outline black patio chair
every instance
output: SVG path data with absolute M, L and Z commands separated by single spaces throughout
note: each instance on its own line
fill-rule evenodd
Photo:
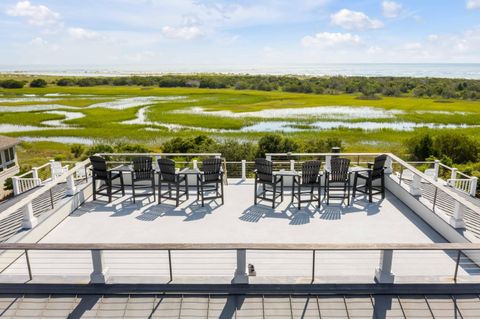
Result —
M 332 158 L 330 164 L 330 171 L 325 171 L 325 193 L 327 200 L 327 205 L 329 205 L 330 198 L 343 199 L 347 198 L 347 204 L 350 205 L 350 185 L 351 175 L 349 171 L 350 160 L 345 158 Z M 342 191 L 343 195 L 331 194 L 331 192 L 337 192 Z
M 261 158 L 255 160 L 255 177 L 254 200 L 254 204 L 257 205 L 257 199 L 268 201 L 272 201 L 272 208 L 275 208 L 276 201 L 279 196 L 282 202 L 283 200 L 283 176 L 278 176 L 273 174 L 273 165 L 271 161 L 266 159 Z M 262 186 L 262 192 L 258 193 L 257 190 L 259 184 L 263 185 Z M 277 188 L 280 184 L 280 192 L 278 195 Z M 269 193 L 273 193 L 271 197 L 268 196 Z
M 155 194 L 155 171 L 152 166 L 152 158 L 145 156 L 141 156 L 133 159 L 133 170 L 131 171 L 132 181 L 132 197 L 135 204 L 135 197 L 151 196 L 152 194 L 155 202 L 156 199 Z M 141 193 L 136 193 L 136 189 L 151 189 L 151 192 Z M 137 184 L 138 182 L 142 182 L 144 181 L 150 181 L 149 185 Z
M 158 203 L 161 204 L 161 199 L 164 198 L 170 200 L 175 200 L 177 208 L 179 206 L 179 202 L 182 197 L 186 196 L 187 201 L 189 199 L 188 188 L 188 179 L 185 174 L 177 173 L 175 169 L 175 161 L 169 159 L 163 158 L 157 160 L 159 171 Z M 168 191 L 162 193 L 162 185 L 167 185 Z M 174 195 L 172 195 L 172 188 L 175 190 Z
M 292 204 L 296 198 L 298 202 L 298 208 L 300 211 L 302 203 L 309 203 L 317 200 L 319 208 L 321 204 L 321 177 L 320 170 L 321 162 L 317 160 L 310 160 L 312 161 L 307 161 L 302 164 L 302 171 L 301 175 L 294 176 L 293 181 L 293 185 Z M 302 199 L 301 195 L 308 194 L 310 195 L 308 199 Z M 314 195 L 315 187 L 317 190 L 317 196 Z
M 107 196 L 108 198 L 108 202 L 111 202 L 112 196 L 113 195 L 121 191 L 123 196 L 125 196 L 124 181 L 122 172 L 114 170 L 108 170 L 107 167 L 106 161 L 103 157 L 97 156 L 91 156 L 90 158 L 92 174 L 93 200 L 96 200 L 96 195 Z M 120 178 L 120 186 L 113 186 L 113 181 Z M 96 181 L 103 181 L 105 185 L 101 185 L 97 190 Z M 117 188 L 117 191 L 112 191 L 112 188 Z M 102 192 L 106 190 L 106 193 Z
M 224 202 L 224 188 L 223 184 L 224 180 L 224 174 L 221 167 L 222 163 L 221 158 L 211 158 L 203 161 L 202 166 L 203 171 L 200 171 L 197 175 L 197 200 L 201 199 L 202 207 L 204 207 L 205 200 L 216 199 L 220 198 L 223 206 Z M 205 192 L 211 192 L 214 191 L 216 195 L 205 196 Z
M 387 159 L 387 155 L 380 155 L 375 158 L 373 163 L 368 163 L 368 170 L 356 172 L 354 179 L 353 192 L 353 197 L 355 197 L 357 191 L 366 195 L 368 195 L 370 204 L 372 200 L 373 195 L 381 194 L 383 200 L 385 197 L 385 181 L 384 177 L 385 163 Z M 373 182 L 380 179 L 380 185 L 373 186 Z M 364 180 L 364 184 L 358 186 L 358 179 Z

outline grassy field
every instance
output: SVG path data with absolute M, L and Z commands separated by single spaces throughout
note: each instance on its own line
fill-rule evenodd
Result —
M 350 151 L 388 151 L 401 152 L 404 140 L 423 131 L 437 132 L 441 129 L 418 128 L 411 131 L 403 131 L 388 129 L 371 130 L 351 129 L 339 127 L 327 130 L 308 129 L 309 125 L 320 118 L 291 115 L 281 118 L 262 118 L 254 115 L 240 116 L 243 112 L 255 112 L 267 110 L 295 109 L 326 106 L 359 108 L 369 107 L 381 112 L 397 112 L 392 116 L 381 117 L 359 116 L 340 119 L 345 123 L 372 122 L 388 123 L 411 122 L 415 123 L 476 125 L 480 123 L 480 102 L 461 100 L 438 101 L 434 99 L 407 97 L 386 97 L 376 100 L 359 99 L 358 95 L 323 95 L 277 92 L 175 88 L 111 87 L 62 87 L 50 86 L 46 88 L 0 89 L 0 129 L 4 124 L 20 125 L 17 130 L 0 133 L 20 137 L 76 137 L 106 142 L 125 141 L 157 147 L 164 140 L 177 136 L 191 136 L 197 134 L 208 134 L 217 138 L 255 139 L 266 133 L 261 131 L 247 132 L 240 130 L 252 124 L 289 120 L 293 126 L 304 130 L 282 133 L 300 139 L 319 137 L 337 137 L 343 140 Z M 21 159 L 31 164 L 57 154 L 67 154 L 70 146 L 49 142 L 36 142 L 23 144 L 19 153 Z M 140 105 L 123 108 L 96 107 L 97 103 L 114 102 L 135 97 L 183 97 L 176 100 L 159 100 Z M 44 121 L 65 119 L 64 114 L 50 113 L 48 109 L 35 108 L 57 105 L 53 110 L 80 113 L 83 117 L 64 121 L 69 127 L 53 127 L 46 125 Z M 452 128 L 480 139 L 480 129 L 475 127 Z M 122 122 L 133 120 L 143 108 L 146 122 L 138 124 L 127 124 Z M 216 111 L 230 111 L 233 115 L 225 116 L 207 114 Z M 23 131 L 21 125 L 38 126 L 38 130 Z M 206 112 L 198 113 L 189 111 L 200 106 Z M 21 107 L 34 107 L 28 111 L 22 111 Z M 52 96 L 52 94 L 69 94 L 64 96 Z M 450 130 L 445 128 L 440 131 Z

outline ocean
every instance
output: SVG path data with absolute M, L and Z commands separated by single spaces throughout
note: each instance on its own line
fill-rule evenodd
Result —
M 32 65 L 28 66 L 0 65 L 0 73 L 9 73 L 62 76 L 123 76 L 136 74 L 141 75 L 155 75 L 169 73 L 223 73 L 256 74 L 289 75 L 330 76 L 334 75 L 351 76 L 380 76 L 413 77 L 455 78 L 474 79 L 480 79 L 480 64 L 457 64 L 435 63 L 430 64 L 420 63 L 416 64 L 408 63 L 397 63 L 393 64 L 292 64 L 255 66 L 251 65 L 206 65 L 202 64 L 192 65 L 145 65 L 79 66 Z

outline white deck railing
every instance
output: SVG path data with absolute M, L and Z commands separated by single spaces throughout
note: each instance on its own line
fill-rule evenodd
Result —
M 34 167 L 30 170 L 18 176 L 12 177 L 13 190 L 15 196 L 19 195 L 34 188 L 45 184 L 46 183 L 59 177 L 63 174 L 68 171 L 69 166 L 67 165 L 62 166 L 61 162 L 51 160 L 45 164 L 38 167 Z

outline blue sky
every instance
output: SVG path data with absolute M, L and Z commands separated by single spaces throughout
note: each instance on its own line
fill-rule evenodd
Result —
M 276 0 L 239 0 L 235 1 L 215 0 L 92 0 L 73 1 L 35 0 L 27 1 L 1 0 L 0 5 L 0 64 L 15 65 L 195 65 L 274 65 L 304 63 L 360 63 L 369 62 L 402 63 L 423 62 L 440 63 L 444 62 L 459 63 L 480 62 L 480 0 L 399 0 L 393 1 L 371 0 Z

